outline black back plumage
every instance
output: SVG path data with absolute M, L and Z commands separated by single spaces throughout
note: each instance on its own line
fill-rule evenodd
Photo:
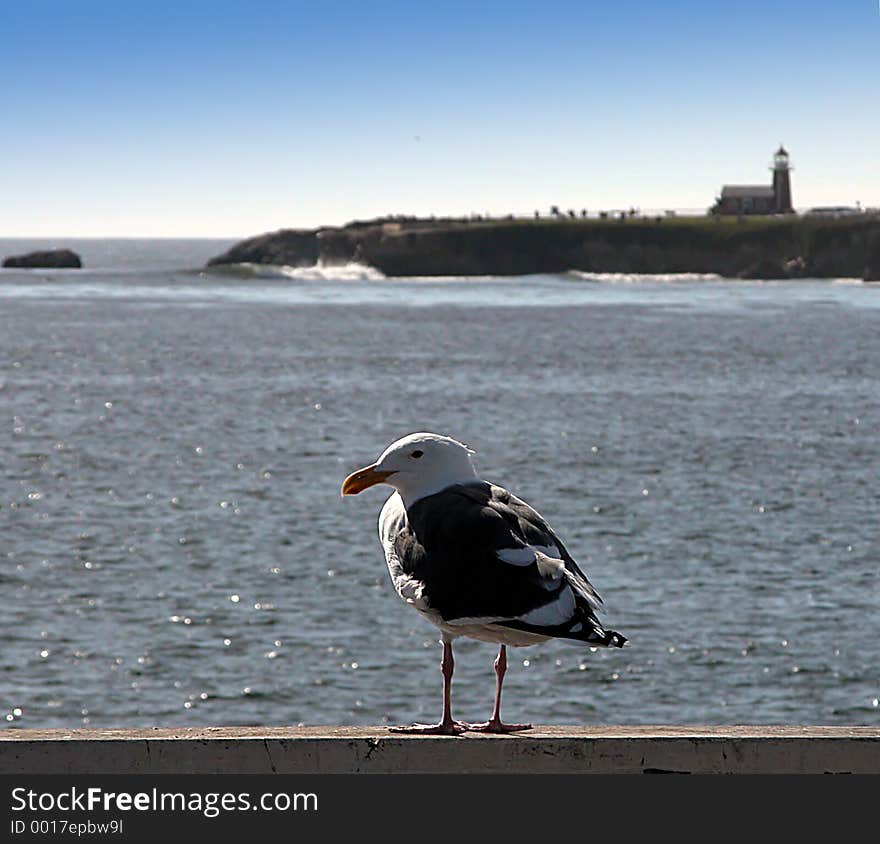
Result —
M 575 639 L 598 645 L 622 646 L 627 639 L 602 627 L 593 610 L 602 601 L 559 538 L 543 518 L 532 507 L 503 488 L 484 482 L 456 485 L 419 500 L 407 509 L 407 524 L 394 539 L 394 549 L 404 573 L 424 584 L 424 596 L 431 609 L 439 613 L 445 622 L 466 619 L 498 619 L 492 623 L 543 635 Z M 522 566 L 499 559 L 498 551 L 523 549 L 527 546 L 549 549 L 546 553 L 565 562 L 564 576 L 554 581 L 541 573 L 537 561 Z M 575 597 L 575 611 L 567 623 L 551 626 L 534 624 L 517 618 L 559 599 L 562 590 L 571 587 Z

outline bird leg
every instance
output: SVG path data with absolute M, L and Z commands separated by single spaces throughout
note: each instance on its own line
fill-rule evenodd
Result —
M 494 663 L 496 678 L 496 692 L 492 716 L 489 721 L 479 724 L 468 725 L 468 730 L 477 732 L 494 733 L 507 733 L 531 729 L 532 724 L 506 724 L 502 722 L 500 715 L 500 708 L 503 679 L 507 669 L 506 645 L 501 644 L 498 655 Z
M 451 685 L 454 667 L 452 644 L 443 639 L 443 653 L 441 661 L 441 672 L 444 680 L 443 701 L 443 714 L 440 722 L 434 725 L 418 724 L 407 726 L 395 726 L 388 729 L 393 732 L 428 735 L 457 735 L 464 732 L 469 726 L 452 719 L 451 712 Z

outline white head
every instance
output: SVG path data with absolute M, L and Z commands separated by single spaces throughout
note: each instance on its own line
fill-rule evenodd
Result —
M 406 506 L 455 484 L 473 482 L 479 479 L 471 459 L 472 452 L 468 447 L 452 438 L 432 433 L 423 432 L 411 434 L 396 441 L 383 452 L 376 463 L 359 470 L 346 478 L 342 487 L 342 495 L 356 494 L 373 485 L 383 483 L 393 486 L 400 494 Z

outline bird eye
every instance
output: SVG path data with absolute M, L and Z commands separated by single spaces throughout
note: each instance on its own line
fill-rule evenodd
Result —
M 424 452 L 421 450 L 414 450 L 416 451 L 412 452 L 411 457 L 417 459 L 422 457 Z

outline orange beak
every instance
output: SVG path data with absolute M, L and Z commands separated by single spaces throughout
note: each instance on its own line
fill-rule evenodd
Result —
M 347 477 L 344 481 L 341 490 L 341 495 L 355 495 L 370 487 L 382 482 L 390 476 L 397 473 L 393 471 L 387 471 L 378 469 L 376 463 L 358 470 Z

